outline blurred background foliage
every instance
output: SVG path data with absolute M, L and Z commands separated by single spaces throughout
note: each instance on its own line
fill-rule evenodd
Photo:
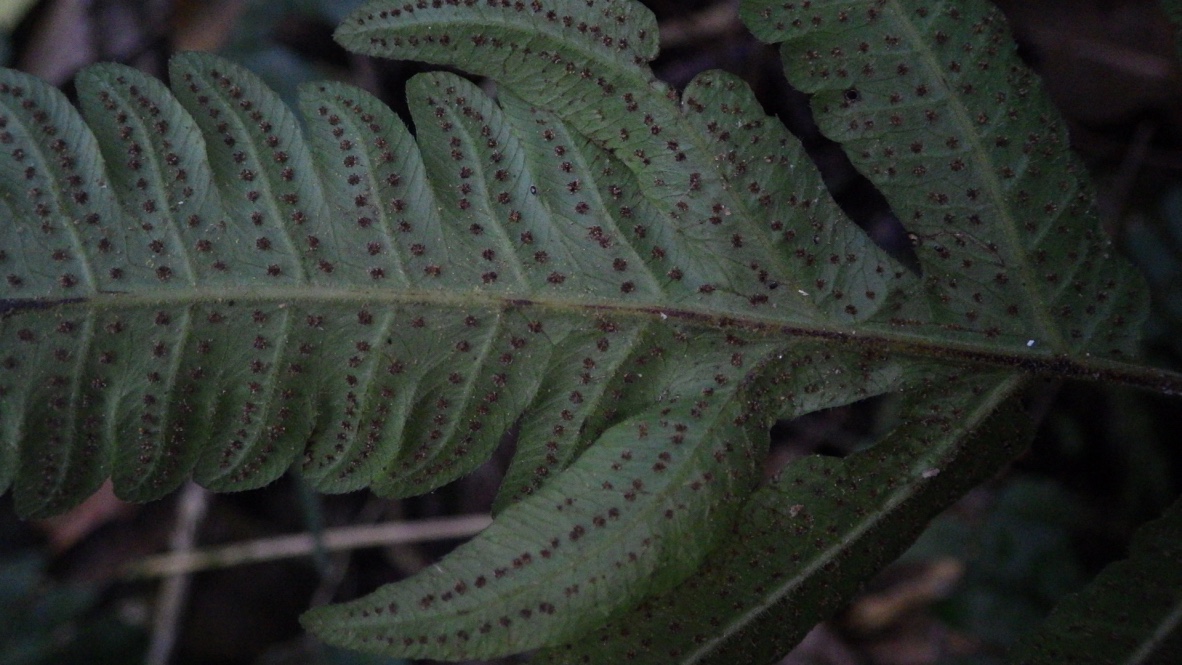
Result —
M 1000 664 L 1007 646 L 1038 623 L 1062 595 L 1078 589 L 1104 565 L 1123 556 L 1134 528 L 1159 513 L 1182 489 L 1182 412 L 1176 400 L 1105 386 L 1046 383 L 1028 405 L 1044 422 L 1031 451 L 1007 472 L 944 514 L 900 561 L 882 573 L 846 611 L 818 628 L 783 662 L 798 665 Z M 401 662 L 326 649 L 303 637 L 295 619 L 308 605 L 352 596 L 413 573 L 456 545 L 456 540 L 384 547 L 198 572 L 180 592 L 158 582 L 126 579 L 127 564 L 170 547 L 178 511 L 175 499 L 144 506 L 126 505 L 104 491 L 76 511 L 55 520 L 23 524 L 13 517 L 10 497 L 0 498 L 0 664 L 171 662 L 175 664 L 388 665 Z M 1154 0 L 996 0 L 1013 22 L 1021 54 L 1039 72 L 1070 125 L 1074 145 L 1093 169 L 1105 222 L 1147 277 L 1155 308 L 1146 328 L 1145 355 L 1159 365 L 1182 369 L 1182 75 L 1168 22 Z M 249 67 L 290 102 L 304 80 L 341 78 L 367 88 L 404 115 L 403 84 L 422 68 L 414 63 L 384 62 L 345 53 L 330 39 L 333 26 L 361 0 L 0 0 L 0 63 L 45 77 L 73 95 L 71 76 L 91 61 L 115 59 L 163 77 L 168 56 L 177 50 L 215 50 Z M 906 236 L 881 196 L 850 167 L 839 147 L 818 134 L 804 97 L 784 82 L 775 53 L 755 41 L 735 18 L 735 0 L 647 0 L 660 20 L 663 50 L 653 69 L 676 87 L 706 68 L 723 68 L 746 78 L 766 106 L 798 135 L 844 209 L 883 245 L 906 254 Z M 205 510 L 194 537 L 200 547 L 353 524 L 485 512 L 511 451 L 505 449 L 476 473 L 431 495 L 401 502 L 382 501 L 365 493 L 316 498 L 290 477 L 258 492 L 202 497 Z M 844 455 L 871 440 L 891 424 L 894 404 L 887 397 L 776 425 L 769 471 L 806 454 Z M 180 612 L 160 613 L 169 600 L 178 602 Z

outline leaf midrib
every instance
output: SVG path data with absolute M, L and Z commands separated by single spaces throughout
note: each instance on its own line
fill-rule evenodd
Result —
M 1156 655 L 1160 655 L 1157 650 L 1177 629 L 1182 623 L 1182 603 L 1172 609 L 1169 614 L 1156 624 L 1150 637 L 1140 644 L 1124 663 L 1128 665 L 1140 665 L 1147 662 Z
M 730 426 L 729 408 L 742 398 L 742 390 L 733 390 L 717 408 L 712 419 L 707 423 L 699 423 L 701 437 L 696 442 L 697 449 L 668 476 L 668 482 L 656 494 L 646 491 L 648 498 L 646 505 L 618 521 L 613 527 L 612 536 L 597 539 L 587 546 L 581 546 L 577 559 L 560 561 L 543 573 L 524 576 L 517 584 L 491 595 L 487 601 L 471 600 L 470 605 L 458 611 L 459 614 L 470 614 L 490 604 L 514 607 L 517 598 L 530 597 L 530 592 L 540 588 L 558 588 L 554 579 L 569 579 L 570 572 L 586 561 L 602 561 L 620 542 L 633 534 L 644 532 L 643 526 L 657 523 L 657 515 L 669 506 L 669 499 L 689 484 L 689 480 L 700 468 L 702 460 L 696 456 L 716 438 L 715 433 Z M 394 622 L 399 627 L 416 622 L 430 622 L 452 618 L 456 612 L 437 610 L 432 612 L 418 611 L 413 619 Z M 380 627 L 386 624 L 376 618 L 371 624 Z
M 398 247 L 395 237 L 390 211 L 386 206 L 377 205 L 374 209 L 384 241 L 391 247 Z M 389 253 L 395 259 L 391 262 L 397 270 L 397 280 L 404 286 L 410 284 L 411 280 L 407 266 L 407 258 L 400 250 Z M 365 136 L 358 118 L 352 113 L 344 112 L 336 114 L 349 126 L 351 136 Z M 364 170 L 369 192 L 380 192 L 384 189 L 378 179 L 378 169 L 371 167 Z M 417 145 L 411 140 L 409 146 L 404 144 L 405 136 L 400 136 L 394 148 L 400 151 L 417 150 Z M 340 101 L 332 96 L 325 100 L 317 100 L 323 103 L 331 102 L 341 106 Z M 304 111 L 305 119 L 314 117 L 305 107 Z M 328 175 L 321 173 L 320 177 L 324 180 L 328 179 Z M 421 161 L 417 168 L 422 168 Z M 313 145 L 309 139 L 310 148 Z
M 399 17 L 399 21 L 427 31 L 438 29 L 442 32 L 454 30 L 457 26 L 467 30 L 478 29 L 489 29 L 511 33 L 525 42 L 536 39 L 539 35 L 562 48 L 575 52 L 585 60 L 600 63 L 619 73 L 632 73 L 638 71 L 627 63 L 604 56 L 601 51 L 589 48 L 559 31 L 549 29 L 544 23 L 536 22 L 530 24 L 531 30 L 522 29 L 518 24 L 502 20 L 417 20 L 417 16 Z M 401 31 L 405 26 L 394 26 L 390 20 L 376 25 L 359 26 L 343 23 L 337 29 L 334 36 L 339 41 L 344 37 L 358 38 L 365 34 L 383 31 Z M 643 81 L 645 86 L 651 83 L 654 79 L 641 76 L 632 76 L 639 81 Z M 626 52 L 641 55 L 641 51 L 630 48 Z M 556 93 L 556 97 L 561 99 L 561 93 Z M 634 89 L 642 89 L 641 85 Z
M 823 567 L 846 551 L 877 526 L 902 504 L 910 499 L 932 481 L 924 479 L 917 482 L 911 482 L 879 501 L 876 508 L 845 532 L 844 536 L 812 559 L 811 563 L 803 567 L 794 575 L 784 580 L 775 591 L 765 594 L 760 602 L 754 604 L 710 638 L 691 654 L 679 661 L 679 665 L 699 663 L 722 644 L 736 635 L 779 602 L 786 594 L 820 574 Z M 971 433 L 1020 387 L 1025 379 L 1012 375 L 995 387 L 985 399 L 980 400 L 973 412 L 961 420 L 960 434 L 953 440 L 918 458 L 912 468 L 929 469 L 933 453 L 939 455 L 954 447 L 961 437 Z
M 146 168 L 141 168 L 138 173 L 145 174 L 152 180 L 151 185 L 145 191 L 153 194 L 168 211 L 160 217 L 160 222 L 167 226 L 172 246 L 178 250 L 174 254 L 180 258 L 184 273 L 183 280 L 190 285 L 197 286 L 199 278 L 191 253 L 186 249 L 183 235 L 177 225 L 176 208 L 179 204 L 172 200 L 170 189 L 163 176 L 168 171 L 161 165 L 163 150 L 157 149 L 157 138 L 139 113 L 134 112 L 135 102 L 126 95 L 126 89 L 121 86 L 112 85 L 100 76 L 95 76 L 96 82 L 103 86 L 103 90 L 118 98 L 121 105 L 127 110 L 128 123 L 134 123 L 135 130 L 132 140 L 138 139 L 148 145 L 148 149 L 140 152 L 140 158 L 149 162 Z M 122 209 L 129 218 L 134 218 L 131 201 L 126 200 L 126 194 L 121 202 Z M 110 76 L 119 77 L 118 72 L 111 72 Z M 113 164 L 107 162 L 108 169 Z
M 60 304 L 57 311 L 134 309 L 219 304 L 232 307 L 241 302 L 284 306 L 313 304 L 371 306 L 431 306 L 444 310 L 531 309 L 553 314 L 570 314 L 590 322 L 607 315 L 643 318 L 659 325 L 673 323 L 708 330 L 729 330 L 762 336 L 763 341 L 809 339 L 856 351 L 874 351 L 896 356 L 930 358 L 950 364 L 998 367 L 1034 375 L 1071 379 L 1100 380 L 1145 388 L 1171 395 L 1182 395 L 1182 374 L 1126 361 L 1083 354 L 1056 354 L 1042 345 L 1029 349 L 1020 338 L 1013 338 L 1017 345 L 934 338 L 932 334 L 887 324 L 869 322 L 854 325 L 758 316 L 705 307 L 663 305 L 655 302 L 622 302 L 605 299 L 523 296 L 466 291 L 416 290 L 386 290 L 296 285 L 281 286 L 247 286 L 227 288 L 171 289 L 149 293 L 104 292 L 80 301 Z M 21 316 L 10 313 L 5 319 Z
M 35 152 L 32 162 L 49 166 L 45 171 L 51 175 L 40 183 L 50 189 L 57 212 L 56 221 L 65 229 L 70 241 L 73 251 L 83 272 L 83 283 L 92 290 L 97 290 L 100 284 L 94 269 L 91 255 L 87 251 L 86 245 L 74 223 L 68 216 L 69 206 L 64 188 L 61 184 L 65 179 L 58 177 L 57 169 L 51 165 L 56 164 L 48 155 L 44 142 L 33 139 L 34 133 L 31 127 L 21 124 L 20 128 L 24 134 L 22 138 L 27 139 L 20 147 Z M 93 185 L 106 187 L 106 170 L 100 169 L 98 173 L 100 180 Z M 50 100 L 41 100 L 43 108 Z M 15 198 L 17 192 L 10 190 Z M 98 150 L 97 145 L 92 145 L 93 149 Z M 0 189 L 0 195 L 7 193 Z M 8 115 L 18 117 L 16 113 Z
M 981 141 L 981 135 L 975 128 L 960 97 L 948 82 L 931 45 L 931 40 L 925 39 L 898 0 L 892 0 L 890 6 L 899 24 L 907 34 L 905 42 L 934 78 L 946 87 L 946 104 L 961 131 L 959 135 L 970 146 L 967 151 L 977 166 L 979 179 L 994 204 L 993 209 L 1000 218 L 997 223 L 1010 250 L 1009 256 L 1016 264 L 1023 288 L 1030 301 L 1034 322 L 1044 339 L 1039 342 L 1049 343 L 1057 350 L 1069 349 L 1050 315 L 1050 310 L 1041 292 L 1033 286 L 1038 283 L 1029 258 L 1030 254 L 1018 233 L 1018 224 L 1009 205 L 990 154 Z
M 251 163 L 260 165 L 260 177 L 250 185 L 261 193 L 258 202 L 265 206 L 269 219 L 282 220 L 283 216 L 278 204 L 273 169 L 262 167 L 268 160 L 260 152 L 258 144 L 253 140 L 256 132 L 250 128 L 240 114 L 231 112 L 223 114 L 225 121 L 235 124 L 235 134 L 252 139 L 242 141 L 242 151 L 249 153 Z M 282 237 L 286 250 L 286 256 L 291 257 L 296 282 L 308 283 L 310 279 L 305 262 L 306 256 L 292 236 L 292 227 L 279 221 L 274 226 L 275 232 Z M 304 157 L 311 157 L 305 151 L 308 141 L 303 131 L 295 121 L 291 130 L 294 135 L 289 141 L 291 149 Z M 216 95 L 220 104 L 227 108 L 234 108 L 234 101 L 222 87 L 217 85 L 207 85 L 207 94 Z M 223 195 L 228 191 L 236 191 L 239 183 L 220 183 L 215 171 L 214 182 Z M 204 159 L 212 166 L 218 161 L 207 154 Z M 289 108 L 284 108 L 276 117 L 281 119 L 283 111 L 291 112 Z M 186 254 L 191 250 L 182 247 L 182 252 Z M 191 114 L 197 109 L 187 109 Z M 201 134 L 208 136 L 203 128 Z M 318 195 L 322 197 L 322 192 L 318 191 Z

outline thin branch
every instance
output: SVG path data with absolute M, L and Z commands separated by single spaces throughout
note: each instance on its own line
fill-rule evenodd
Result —
M 168 576 L 161 585 L 154 615 L 151 641 L 145 659 L 145 665 L 166 665 L 170 659 L 188 594 L 190 579 L 186 570 L 176 570 L 163 573 Z M 191 480 L 185 486 L 181 494 L 177 511 L 177 520 L 170 540 L 171 556 L 181 557 L 192 555 L 198 526 L 206 511 L 210 494 Z
M 684 18 L 664 21 L 660 24 L 660 37 L 662 50 L 687 45 L 706 43 L 717 40 L 728 34 L 744 29 L 738 15 L 738 1 L 730 0 L 713 6 L 707 10 L 692 14 Z
M 127 567 L 122 576 L 128 579 L 160 577 L 310 555 L 315 551 L 316 543 L 311 534 L 306 533 L 250 541 L 201 550 L 168 553 L 146 558 Z M 333 528 L 323 532 L 323 546 L 326 551 L 340 551 L 371 547 L 469 537 L 484 529 L 492 521 L 488 515 L 469 515 L 457 517 L 394 523 Z
M 318 535 L 318 551 L 323 552 L 328 560 L 329 564 L 326 572 L 322 573 L 320 582 L 312 596 L 308 606 L 315 607 L 327 604 L 336 596 L 337 591 L 344 579 L 354 551 L 348 550 L 330 554 L 324 550 L 324 527 L 322 523 Z M 402 517 L 402 503 L 379 498 L 371 493 L 358 513 L 347 521 L 353 524 L 360 525 L 373 525 L 381 519 L 398 519 Z

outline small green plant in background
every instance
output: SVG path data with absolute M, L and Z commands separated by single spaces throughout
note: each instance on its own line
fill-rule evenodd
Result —
M 302 87 L 298 117 L 249 71 L 217 57 L 183 53 L 171 62 L 172 89 L 125 66 L 95 65 L 78 76 L 81 115 L 52 87 L 15 71 L 0 76 L 0 228 L 0 481 L 27 517 L 65 511 L 110 477 L 122 498 L 158 499 L 190 476 L 217 492 L 261 487 L 294 466 L 319 491 L 411 496 L 437 488 L 479 466 L 510 430 L 518 443 L 490 528 L 428 570 L 356 601 L 309 611 L 304 624 L 329 643 L 386 655 L 460 660 L 538 650 L 537 662 L 773 662 L 913 542 L 931 518 L 1021 453 L 1033 428 L 1020 403 L 1038 376 L 1115 382 L 1177 395 L 1182 377 L 1136 361 L 1140 324 L 1148 313 L 1141 282 L 1100 230 L 1085 177 L 1035 76 L 1018 60 L 1002 17 L 983 3 L 744 1 L 741 13 L 757 37 L 780 46 L 789 81 L 811 95 L 818 123 L 885 196 L 913 239 L 918 271 L 877 248 L 836 206 L 798 143 L 734 76 L 709 71 L 679 93 L 656 81 L 646 65 L 657 55 L 657 25 L 645 8 L 626 0 L 433 2 L 367 4 L 343 21 L 337 40 L 355 52 L 448 65 L 496 81 L 496 98 L 454 73 L 417 76 L 407 90 L 415 132 L 363 90 L 332 82 Z M 1083 600 L 1068 601 L 1014 656 L 1016 662 L 1110 662 L 1172 652 L 1181 596 L 1178 507 L 1143 532 L 1128 563 L 1112 568 Z M 770 423 L 886 393 L 901 400 L 901 423 L 873 446 L 844 458 L 807 457 L 760 483 Z M 1089 625 L 1085 604 L 1112 612 Z

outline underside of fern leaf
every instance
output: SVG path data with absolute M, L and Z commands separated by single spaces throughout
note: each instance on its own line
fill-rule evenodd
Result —
M 1106 567 L 1086 589 L 1063 600 L 1043 625 L 1022 639 L 1010 655 L 1009 662 L 1015 665 L 1045 665 L 1067 662 L 1085 665 L 1154 663 L 1175 663 L 1182 657 L 1182 501 L 1176 501 L 1162 517 L 1141 527 L 1134 536 L 1129 557 Z
M 770 422 L 888 392 L 905 392 L 913 408 L 896 435 L 830 473 L 897 484 L 887 504 L 873 491 L 857 503 L 870 517 L 807 511 L 829 544 L 785 565 L 801 584 L 755 582 L 749 610 L 718 620 L 726 626 L 691 661 L 717 649 L 814 586 L 827 565 L 852 555 L 867 574 L 890 558 L 930 516 L 1006 462 L 1023 437 L 995 434 L 1028 374 L 1112 377 L 1161 389 L 1177 387 L 1176 377 L 1130 364 L 1144 307 L 1136 277 L 1104 240 L 1054 114 L 1014 55 L 999 18 L 976 3 L 926 10 L 914 3 L 863 2 L 852 5 L 746 3 L 754 31 L 783 45 L 786 70 L 813 93 L 819 121 L 873 178 L 917 239 L 922 275 L 913 275 L 872 243 L 835 205 L 798 144 L 734 76 L 707 72 L 679 95 L 654 79 L 646 64 L 656 54 L 656 21 L 634 1 L 371 4 L 348 19 L 337 36 L 351 50 L 454 66 L 495 80 L 496 98 L 456 74 L 422 74 L 407 89 L 415 133 L 369 94 L 344 84 L 315 84 L 302 90 L 299 118 L 247 71 L 210 55 L 184 54 L 172 61 L 173 90 L 125 66 L 99 65 L 80 74 L 81 116 L 50 86 L 14 71 L 0 74 L 0 216 L 0 360 L 0 488 L 11 484 L 21 513 L 46 516 L 74 505 L 110 476 L 121 497 L 149 501 L 191 476 L 216 491 L 258 487 L 294 466 L 321 492 L 370 488 L 390 497 L 426 493 L 480 465 L 511 429 L 518 447 L 490 529 L 430 570 L 357 601 L 310 612 L 306 624 L 332 643 L 408 656 L 459 659 L 497 655 L 571 642 L 644 602 L 679 604 L 679 587 L 745 516 L 771 525 L 797 491 L 784 483 L 756 491 Z M 822 469 L 809 461 L 785 473 L 826 495 Z M 850 593 L 842 589 L 806 616 L 812 622 Z M 995 453 L 961 457 L 978 440 Z M 850 553 L 877 538 L 875 557 Z
M 968 379 L 946 376 L 937 392 L 918 390 L 908 397 L 903 424 L 873 447 L 843 459 L 812 456 L 794 463 L 754 495 L 723 545 L 713 552 L 693 578 L 676 589 L 647 599 L 636 609 L 572 644 L 546 651 L 534 659 L 542 663 L 775 663 L 819 622 L 845 605 L 863 581 L 901 554 L 950 496 L 957 496 L 987 479 L 1025 447 L 1031 423 L 1014 402 L 1015 379 L 989 374 Z

